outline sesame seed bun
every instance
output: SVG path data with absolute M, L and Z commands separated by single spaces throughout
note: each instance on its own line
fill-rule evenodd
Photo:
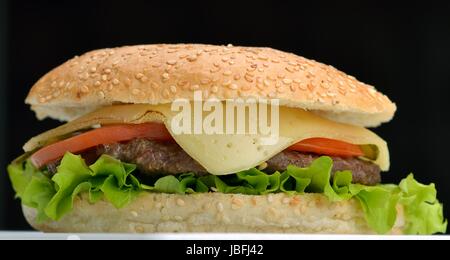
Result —
M 48 232 L 103 232 L 126 233 L 179 232 L 261 232 L 284 233 L 372 234 L 374 233 L 367 225 L 363 212 L 358 202 L 354 199 L 341 202 L 330 202 L 325 196 L 318 194 L 309 194 L 290 196 L 283 194 L 259 195 L 248 195 L 216 193 L 185 195 L 151 193 L 144 193 L 125 208 L 117 209 L 107 201 L 100 201 L 94 204 L 88 202 L 85 195 L 81 198 L 77 198 L 74 204 L 74 210 L 58 221 L 49 221 L 41 223 L 35 223 L 36 210 L 25 206 L 23 208 L 26 219 L 35 229 Z M 397 222 L 391 231 L 392 234 L 401 234 L 404 227 L 404 221 L 401 208 L 398 208 Z
M 289 53 L 267 48 L 241 47 L 192 44 L 167 44 L 165 45 L 150 45 L 130 46 L 92 51 L 70 60 L 46 74 L 33 86 L 26 100 L 40 119 L 49 117 L 65 121 L 71 120 L 97 108 L 119 103 L 136 103 L 155 104 L 168 103 L 177 98 L 193 99 L 193 92 L 197 90 L 202 91 L 204 98 L 215 97 L 219 99 L 238 98 L 279 98 L 282 105 L 310 110 L 332 120 L 363 126 L 376 126 L 391 119 L 396 109 L 395 105 L 384 95 L 371 86 L 363 83 L 333 67 Z

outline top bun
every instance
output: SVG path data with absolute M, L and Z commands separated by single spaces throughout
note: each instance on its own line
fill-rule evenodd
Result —
M 40 119 L 47 117 L 68 121 L 100 107 L 120 103 L 135 103 L 156 104 L 167 103 L 179 98 L 193 99 L 193 91 L 201 91 L 204 98 L 214 97 L 220 100 L 234 98 L 278 98 L 281 105 L 309 110 L 335 121 L 368 127 L 375 126 L 388 121 L 393 117 L 396 107 L 388 98 L 373 87 L 363 83 L 333 67 L 289 53 L 267 48 L 223 46 L 192 44 L 161 44 L 159 45 L 148 45 L 130 46 L 92 51 L 70 60 L 46 74 L 33 86 L 26 100 Z

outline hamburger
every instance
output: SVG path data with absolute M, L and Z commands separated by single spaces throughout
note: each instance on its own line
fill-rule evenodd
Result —
M 10 164 L 7 170 L 16 195 L 20 199 L 25 217 L 35 229 L 50 232 L 259 232 L 294 233 L 423 234 L 444 233 L 446 229 L 442 206 L 437 199 L 434 184 L 422 185 L 410 174 L 398 184 L 381 184 L 381 172 L 389 170 L 389 154 L 387 142 L 365 127 L 374 127 L 391 120 L 396 109 L 395 104 L 374 88 L 330 66 L 292 54 L 268 48 L 221 46 L 193 44 L 163 44 L 132 46 L 92 51 L 70 60 L 46 74 L 31 89 L 26 100 L 39 119 L 53 118 L 67 123 L 30 139 L 23 147 L 24 153 Z M 212 111 L 216 112 L 209 125 L 219 131 L 197 131 L 195 120 L 201 118 L 204 126 Z M 222 131 L 229 122 L 243 125 L 244 132 L 235 131 L 238 127 L 232 126 L 229 131 Z M 264 122 L 273 126 L 271 134 L 260 129 Z M 230 117 L 240 105 L 244 104 L 244 113 Z M 251 114 L 250 105 L 261 105 L 255 114 Z M 266 105 L 267 119 L 261 118 L 262 105 Z M 251 124 L 258 126 L 258 131 L 249 131 Z M 204 103 L 213 102 L 208 109 Z

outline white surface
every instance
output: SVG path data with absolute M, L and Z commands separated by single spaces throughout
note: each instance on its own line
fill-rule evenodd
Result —
M 434 236 L 391 236 L 369 235 L 319 235 L 297 234 L 264 234 L 242 233 L 229 233 L 225 234 L 219 233 L 166 233 L 144 234 L 111 234 L 105 233 L 101 234 L 91 233 L 80 234 L 62 233 L 23 232 L 18 231 L 12 232 L 0 231 L 0 240 L 20 240 L 24 239 L 29 240 L 84 240 L 82 239 L 95 240 L 145 240 L 450 240 L 450 236 L 446 235 Z

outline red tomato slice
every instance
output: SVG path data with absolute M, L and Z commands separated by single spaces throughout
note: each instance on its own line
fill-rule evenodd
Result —
M 106 126 L 86 132 L 81 134 L 49 145 L 42 148 L 33 154 L 30 159 L 35 167 L 39 168 L 54 160 L 61 158 L 66 152 L 77 153 L 96 146 L 98 145 L 118 142 L 130 140 L 136 138 L 147 138 L 153 140 L 167 141 L 173 139 L 163 123 L 144 123 L 142 124 L 130 124 Z
M 319 154 L 323 155 L 340 156 L 346 157 L 357 156 L 363 156 L 364 154 L 360 147 L 356 145 L 342 141 L 332 139 L 322 138 L 311 138 L 300 141 L 286 149 L 293 150 L 301 152 L 306 152 Z

